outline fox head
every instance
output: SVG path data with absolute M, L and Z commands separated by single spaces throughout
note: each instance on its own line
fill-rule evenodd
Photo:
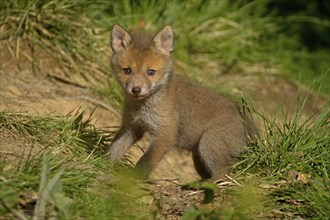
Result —
M 158 91 L 165 85 L 167 84 L 171 76 L 173 69 L 173 62 L 171 54 L 174 46 L 174 36 L 172 28 L 169 25 L 164 28 L 157 34 L 153 37 L 140 33 L 131 35 L 119 25 L 114 25 L 111 34 L 111 45 L 113 52 L 111 63 L 112 70 L 116 78 L 127 94 L 134 98 L 139 100 L 144 99 Z

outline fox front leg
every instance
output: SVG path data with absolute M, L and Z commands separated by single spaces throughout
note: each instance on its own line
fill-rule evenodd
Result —
M 164 156 L 175 144 L 175 136 L 171 134 L 163 134 L 152 138 L 151 142 L 147 150 L 137 163 L 135 168 L 136 174 L 137 174 L 139 179 L 147 179 L 150 174 Z
M 114 160 L 118 160 L 123 157 L 126 152 L 141 136 L 140 134 L 129 128 L 124 128 L 122 127 L 116 135 L 113 142 L 112 142 L 110 146 L 106 149 L 104 154 L 109 155 L 111 160 L 116 161 Z

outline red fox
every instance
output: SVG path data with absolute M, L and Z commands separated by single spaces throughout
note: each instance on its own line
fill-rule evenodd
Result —
M 216 180 L 224 177 L 230 171 L 230 167 L 236 158 L 240 156 L 250 137 L 253 138 L 257 133 L 253 122 L 242 112 L 241 108 L 232 101 L 208 90 L 193 84 L 185 79 L 174 74 L 174 65 L 172 54 L 174 47 L 174 35 L 171 27 L 167 26 L 153 37 L 140 33 L 130 34 L 119 25 L 113 25 L 111 37 L 111 44 L 113 52 L 111 63 L 112 70 L 117 80 L 125 92 L 125 99 L 122 118 L 122 125 L 114 140 L 105 152 L 114 161 L 119 160 L 132 145 L 142 137 L 145 132 L 149 133 L 151 138 L 150 145 L 147 150 L 137 163 L 136 168 L 140 178 L 146 179 L 166 153 L 174 146 L 191 152 L 196 170 L 203 180 Z

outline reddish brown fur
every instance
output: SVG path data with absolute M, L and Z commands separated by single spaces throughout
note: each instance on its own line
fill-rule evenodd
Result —
M 249 118 L 244 115 L 235 103 L 204 88 L 192 84 L 183 78 L 173 75 L 174 69 L 171 53 L 173 49 L 174 38 L 172 30 L 168 25 L 153 38 L 146 35 L 131 35 L 119 26 L 115 25 L 112 34 L 112 47 L 114 52 L 111 63 L 114 74 L 125 91 L 125 101 L 122 125 L 112 144 L 106 151 L 112 160 L 117 160 L 121 158 L 132 144 L 141 138 L 144 133 L 148 132 L 152 138 L 148 149 L 137 164 L 137 168 L 141 173 L 141 178 L 146 178 L 166 153 L 175 146 L 192 152 L 196 170 L 203 179 L 214 179 L 223 178 L 236 158 L 241 155 L 248 140 L 248 136 L 252 137 L 257 134 L 254 125 Z M 151 70 L 156 70 L 154 75 L 146 74 Z M 130 74 L 125 74 L 125 69 L 130 68 Z

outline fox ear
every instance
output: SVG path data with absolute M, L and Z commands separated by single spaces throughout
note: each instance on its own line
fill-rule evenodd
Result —
M 157 49 L 166 55 L 170 55 L 174 48 L 174 36 L 172 28 L 169 26 L 167 26 L 161 30 L 154 38 L 153 40 Z
M 112 30 L 111 39 L 111 45 L 114 52 L 118 52 L 125 48 L 131 41 L 131 37 L 127 31 L 120 26 L 118 25 L 114 25 Z

